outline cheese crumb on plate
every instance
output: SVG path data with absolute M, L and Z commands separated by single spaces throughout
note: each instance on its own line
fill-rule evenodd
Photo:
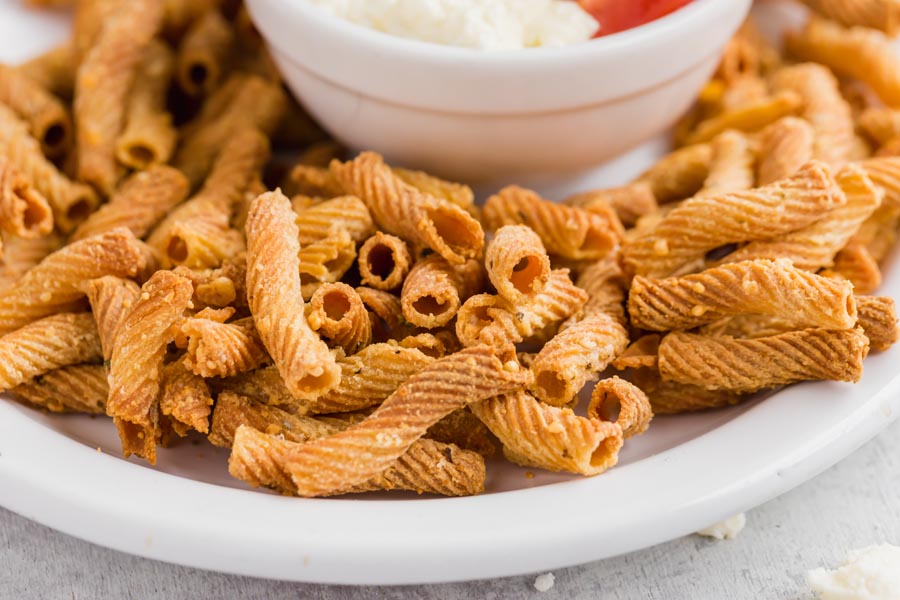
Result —
M 744 513 L 740 513 L 723 521 L 701 530 L 697 532 L 698 535 L 714 538 L 719 540 L 732 539 L 738 535 L 744 528 L 746 524 L 746 517 Z
M 820 600 L 900 600 L 900 547 L 888 544 L 883 544 L 850 551 L 844 563 L 834 570 L 819 568 L 808 572 L 807 579 L 808 583 L 814 592 L 818 593 Z
M 555 576 L 551 573 L 540 574 L 535 580 L 534 585 L 535 589 L 540 592 L 545 592 L 551 589 L 555 582 Z

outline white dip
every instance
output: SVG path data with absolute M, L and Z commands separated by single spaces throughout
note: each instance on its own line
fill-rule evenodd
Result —
M 883 544 L 849 552 L 847 560 L 836 570 L 828 570 L 821 568 L 810 571 L 807 577 L 810 587 L 819 594 L 820 600 L 897 600 L 900 596 L 900 547 L 887 544 Z
M 704 529 L 697 532 L 700 535 L 714 538 L 719 540 L 732 539 L 738 535 L 744 528 L 746 524 L 746 517 L 744 513 L 740 513 Z
M 491 50 L 505 50 L 544 46 L 559 46 L 589 40 L 598 30 L 598 22 L 573 0 L 308 0 L 314 4 L 335 15 L 363 26 L 397 36 L 441 44 Z

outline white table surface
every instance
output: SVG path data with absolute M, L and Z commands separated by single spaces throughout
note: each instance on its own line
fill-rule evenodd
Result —
M 643 599 L 812 599 L 803 579 L 808 568 L 839 563 L 848 549 L 886 542 L 900 545 L 900 420 L 874 440 L 821 476 L 748 514 L 748 526 L 736 540 L 717 542 L 694 535 L 630 555 L 555 572 L 556 584 L 549 592 L 539 593 L 533 589 L 534 575 L 494 580 L 433 586 L 363 588 L 285 583 L 207 572 L 129 556 L 72 538 L 0 509 L 0 600 L 40 598 L 74 600 L 110 598 L 121 599 L 191 598 L 196 599 L 256 598 L 269 600 L 314 598 L 325 600 L 364 599 L 421 599 L 582 598 L 602 600 Z

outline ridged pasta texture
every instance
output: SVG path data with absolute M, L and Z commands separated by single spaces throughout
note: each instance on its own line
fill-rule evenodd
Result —
M 429 248 L 452 264 L 463 264 L 467 259 L 474 258 L 479 254 L 484 242 L 484 233 L 480 223 L 467 212 L 455 204 L 423 192 L 398 178 L 376 153 L 363 152 L 353 160 L 345 163 L 331 162 L 330 172 L 347 193 L 357 196 L 366 203 L 376 224 L 384 231 L 402 238 L 415 247 Z
M 240 319 L 226 324 L 209 319 L 193 317 L 186 319 L 179 324 L 180 333 L 187 338 L 186 354 L 183 360 L 185 367 L 194 374 L 205 378 L 232 376 L 255 369 L 268 362 L 269 358 L 264 346 L 254 326 L 252 318 Z
M 389 291 L 400 287 L 409 271 L 413 260 L 406 244 L 401 238 L 378 232 L 363 243 L 359 250 L 359 258 L 358 263 L 362 284 L 381 290 Z
M 764 129 L 761 133 L 757 179 L 758 185 L 766 185 L 791 176 L 806 163 L 812 159 L 815 134 L 811 125 L 805 120 L 794 117 L 784 117 Z
M 696 144 L 677 149 L 666 156 L 652 166 L 640 176 L 637 181 L 649 184 L 657 201 L 662 204 L 691 197 L 701 188 L 708 174 L 712 156 L 712 147 L 708 144 Z
M 32 186 L 19 169 L 4 157 L 0 156 L 0 228 L 8 234 L 21 238 L 32 239 L 49 234 L 53 230 L 54 223 L 52 210 L 46 198 Z
M 711 144 L 713 153 L 708 174 L 701 189 L 697 194 L 708 195 L 724 192 L 734 192 L 754 188 L 756 156 L 750 141 L 747 136 L 733 130 L 729 130 L 720 134 L 712 140 Z
M 665 277 L 704 257 L 706 253 L 725 244 L 773 238 L 808 225 L 822 216 L 824 212 L 846 203 L 846 199 L 826 166 L 816 161 L 808 164 L 790 178 L 748 191 L 694 197 L 671 210 L 653 230 L 623 245 L 623 259 L 626 267 L 635 274 L 650 277 Z
M 600 259 L 614 249 L 624 232 L 617 217 L 606 218 L 596 213 L 547 201 L 532 191 L 516 186 L 509 186 L 489 198 L 483 208 L 483 218 L 488 229 L 497 230 L 506 225 L 527 225 L 539 236 L 548 253 L 571 259 Z
M 372 328 L 368 313 L 364 304 L 354 288 L 344 283 L 326 283 L 317 289 L 310 300 L 307 320 L 311 328 L 334 346 L 342 348 L 346 354 L 353 354 L 370 344 L 372 337 Z
M 896 35 L 900 26 L 900 6 L 891 0 L 803 0 L 805 4 L 815 11 L 828 18 L 839 22 L 846 26 L 861 26 L 880 30 L 890 35 Z
M 900 337 L 895 301 L 891 297 L 881 296 L 858 296 L 857 300 L 859 315 L 858 324 L 862 329 L 869 341 L 871 349 L 881 351 L 886 350 L 896 343 Z
M 295 449 L 286 461 L 286 466 L 299 495 L 306 496 L 330 495 L 364 483 L 380 473 L 408 450 L 434 423 L 455 410 L 498 394 L 514 391 L 528 383 L 527 373 L 514 363 L 506 367 L 494 355 L 490 348 L 482 346 L 461 351 L 438 360 L 408 379 L 365 420 L 335 435 L 308 443 Z
M 292 394 L 301 399 L 315 399 L 337 386 L 340 380 L 340 371 L 329 348 L 310 327 L 305 315 L 301 291 L 298 254 L 301 249 L 290 201 L 279 191 L 262 194 L 252 203 L 246 226 L 247 244 L 247 292 L 249 305 L 259 335 Z
M 788 315 L 802 326 L 841 329 L 852 328 L 857 316 L 853 288 L 849 282 L 827 278 L 798 269 L 785 260 L 775 261 L 759 259 L 711 268 L 697 274 L 656 280 L 638 276 L 633 278 L 628 299 L 628 310 L 633 326 L 646 330 L 661 331 L 688 329 L 732 315 L 741 314 Z
M 502 227 L 496 231 L 493 239 L 488 243 L 485 255 L 485 266 L 488 277 L 499 295 L 513 303 L 527 299 L 540 292 L 550 278 L 550 260 L 539 236 L 527 226 L 511 225 Z
M 352 240 L 357 243 L 362 242 L 375 233 L 375 227 L 369 210 L 364 202 L 355 196 L 340 196 L 319 203 L 299 211 L 296 218 L 298 230 L 298 239 L 302 247 L 333 236 L 343 230 L 347 232 Z
M 0 390 L 7 390 L 54 369 L 80 363 L 96 361 L 102 359 L 102 352 L 96 327 L 90 313 L 59 313 L 30 323 L 0 338 Z
M 213 400 L 205 380 L 201 377 L 189 371 L 182 362 L 173 362 L 164 367 L 162 373 L 163 385 L 159 401 L 161 414 L 171 417 L 173 428 L 181 435 L 186 435 L 187 431 L 192 429 L 205 434 L 209 433 L 209 420 Z
M 118 331 L 126 313 L 131 309 L 140 296 L 140 288 L 134 281 L 113 276 L 106 276 L 90 280 L 84 286 L 96 324 L 103 352 L 103 360 L 110 360 Z
M 655 368 L 641 368 L 634 371 L 631 376 L 632 381 L 647 395 L 654 414 L 660 415 L 669 414 L 678 414 L 724 407 L 734 405 L 744 400 L 746 396 L 729 390 L 717 389 L 711 390 L 701 386 L 663 380 Z
M 829 380 L 857 382 L 862 374 L 862 361 L 869 351 L 869 341 L 860 329 L 841 330 L 813 328 L 752 339 L 737 339 L 729 336 L 709 337 L 674 331 L 663 338 L 659 350 L 659 369 L 663 379 L 714 389 L 721 389 L 736 392 L 750 392 L 806 380 Z
M 415 264 L 404 281 L 400 297 L 403 314 L 407 321 L 419 327 L 430 329 L 444 326 L 452 320 L 462 303 L 470 296 L 481 289 L 483 281 L 483 270 L 479 261 L 471 260 L 461 265 L 455 266 L 438 256 L 430 256 Z
M 9 390 L 12 396 L 33 406 L 55 413 L 82 413 L 100 415 L 106 415 L 105 407 L 109 392 L 106 368 L 102 365 L 92 365 L 80 364 L 52 370 L 14 387 Z
M 0 65 L 0 101 L 14 111 L 28 124 L 31 135 L 40 143 L 43 153 L 50 158 L 57 158 L 68 152 L 72 139 L 72 121 L 69 112 L 60 100 L 28 76 L 19 70 L 7 65 Z

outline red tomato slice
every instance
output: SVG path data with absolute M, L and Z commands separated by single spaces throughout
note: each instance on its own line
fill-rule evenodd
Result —
M 686 5 L 691 0 L 578 0 L 582 7 L 593 16 L 601 24 L 597 36 L 607 35 L 636 27 L 664 16 Z

